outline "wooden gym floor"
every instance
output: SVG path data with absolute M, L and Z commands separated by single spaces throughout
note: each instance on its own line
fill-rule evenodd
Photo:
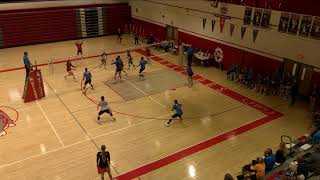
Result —
M 40 66 L 43 74 L 46 93 L 46 97 L 40 100 L 25 104 L 21 98 L 23 91 L 25 72 L 22 68 L 22 53 L 27 50 L 32 63 L 36 60 L 38 64 L 45 64 L 52 59 L 56 62 L 74 58 L 75 50 L 74 41 L 69 41 L 12 48 L 0 50 L 0 109 L 7 113 L 13 120 L 17 118 L 16 127 L 7 128 L 8 134 L 0 138 L 0 168 L 1 180 L 40 180 L 44 179 L 61 180 L 97 180 L 101 177 L 97 173 L 95 160 L 98 149 L 104 143 L 111 154 L 112 164 L 112 174 L 119 179 L 221 179 L 228 172 L 234 175 L 240 172 L 241 166 L 262 155 L 264 149 L 268 147 L 276 148 L 282 135 L 289 135 L 294 139 L 303 135 L 310 124 L 310 118 L 306 110 L 308 105 L 301 103 L 289 108 L 288 103 L 277 97 L 262 96 L 225 79 L 225 73 L 212 67 L 193 66 L 196 77 L 195 85 L 191 88 L 187 87 L 183 69 L 175 65 L 179 57 L 152 49 L 152 53 L 159 56 L 154 57 L 152 63 L 146 67 L 146 81 L 137 80 L 138 70 L 127 70 L 128 75 L 122 83 L 114 83 L 112 79 L 115 67 L 109 65 L 110 60 L 120 55 L 126 64 L 125 50 L 134 46 L 130 38 L 126 37 L 121 45 L 114 36 L 86 39 L 83 46 L 85 59 L 73 62 L 77 67 L 76 73 L 77 83 L 70 77 L 65 81 L 65 63 L 58 63 L 53 65 L 54 74 L 50 74 L 46 65 Z M 96 119 L 96 103 L 102 95 L 107 98 L 117 120 L 111 120 L 106 114 L 99 123 Z M 182 122 L 175 120 L 169 128 L 163 125 L 170 116 L 173 99 L 177 99 L 183 104 L 184 118 Z M 85 66 L 92 72 L 95 90 L 88 89 L 84 94 L 80 89 L 81 78 Z M 115 54 L 108 56 L 108 69 L 98 68 L 100 55 L 104 50 Z M 138 49 L 132 52 L 135 65 L 144 52 Z

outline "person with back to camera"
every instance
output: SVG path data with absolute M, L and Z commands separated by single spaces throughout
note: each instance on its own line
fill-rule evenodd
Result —
M 268 172 L 272 170 L 275 164 L 276 160 L 275 156 L 272 152 L 272 149 L 271 148 L 267 148 L 264 153 L 265 156 L 264 161 L 264 162 L 266 166 L 266 172 Z
M 110 153 L 107 151 L 106 150 L 106 146 L 104 145 L 101 146 L 101 151 L 97 153 L 96 164 L 97 162 L 98 173 L 101 174 L 101 180 L 104 180 L 104 173 L 108 173 L 110 180 L 112 180 L 112 175 L 110 169 L 110 161 L 111 161 L 110 157 Z
M 28 52 L 24 52 L 23 60 L 26 72 L 26 77 L 28 77 L 29 72 L 32 71 L 32 65 L 28 57 Z

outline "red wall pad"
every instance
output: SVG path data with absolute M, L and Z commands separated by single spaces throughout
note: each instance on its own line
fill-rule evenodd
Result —
M 132 22 L 133 24 L 140 29 L 141 26 L 144 30 L 146 34 L 146 36 L 149 36 L 150 34 L 154 34 L 155 37 L 160 40 L 165 40 L 166 38 L 166 28 L 165 26 L 161 26 L 153 23 L 151 23 L 141 20 L 134 18 L 133 17 Z

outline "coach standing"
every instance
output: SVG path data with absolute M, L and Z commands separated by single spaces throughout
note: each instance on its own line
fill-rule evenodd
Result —
M 29 59 L 28 56 L 28 52 L 24 52 L 23 60 L 26 72 L 26 77 L 28 77 L 28 75 L 32 68 L 32 64 L 31 64 Z

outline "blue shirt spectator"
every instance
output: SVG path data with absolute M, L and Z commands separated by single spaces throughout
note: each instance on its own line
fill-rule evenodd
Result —
M 192 47 L 189 47 L 187 51 L 187 55 L 190 56 L 194 55 L 193 54 L 193 50 L 194 51 Z
M 264 160 L 264 162 L 266 166 L 266 171 L 271 171 L 273 168 L 275 164 L 276 160 L 276 158 L 274 154 L 270 154 L 266 156 Z

